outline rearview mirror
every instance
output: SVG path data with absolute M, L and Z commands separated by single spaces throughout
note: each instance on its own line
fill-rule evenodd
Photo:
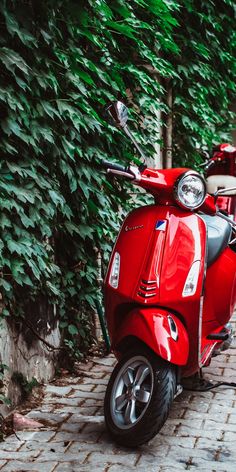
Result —
M 236 187 L 230 187 L 232 188 L 219 189 L 215 194 L 215 196 L 222 196 L 231 197 L 236 195 Z
M 110 104 L 106 107 L 106 111 L 108 115 L 110 121 L 116 126 L 124 128 L 127 122 L 128 118 L 128 110 L 124 103 L 120 101 L 115 101 Z

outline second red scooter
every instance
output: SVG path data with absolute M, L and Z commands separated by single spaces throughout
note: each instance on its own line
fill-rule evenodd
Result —
M 220 190 L 222 194 L 218 197 L 217 204 L 219 209 L 223 211 L 236 221 L 236 191 L 232 189 L 236 188 L 236 148 L 230 144 L 226 143 L 222 143 L 213 149 L 213 154 L 205 164 L 206 172 L 207 191 L 211 194 L 214 194 Z

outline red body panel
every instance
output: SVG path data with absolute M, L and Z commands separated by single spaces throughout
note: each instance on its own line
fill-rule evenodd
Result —
M 204 323 L 212 322 L 216 322 L 216 328 L 227 323 L 232 313 L 236 300 L 236 274 L 235 270 L 236 264 L 236 253 L 229 248 L 226 249 L 215 262 L 211 265 L 207 271 L 205 287 L 205 293 L 203 311 L 203 315 Z
M 222 197 L 218 197 L 217 201 L 217 205 L 219 209 L 225 212 L 229 215 L 234 215 L 234 219 L 236 222 L 236 197 L 234 196 L 224 196 L 226 197 L 220 196 Z
M 203 282 L 206 244 L 206 232 L 205 223 L 196 215 L 191 212 L 187 212 L 176 207 L 154 205 L 135 209 L 125 220 L 114 249 L 105 282 L 105 304 L 108 327 L 114 350 L 116 347 L 117 341 L 116 333 L 120 333 L 121 327 L 128 322 L 128 316 L 135 306 L 147 306 L 164 307 L 173 313 L 178 312 L 184 321 L 188 334 L 192 352 L 186 367 L 190 368 L 198 363 L 198 338 L 200 303 Z M 182 296 L 185 282 L 193 262 L 200 261 L 200 270 L 196 292 L 193 296 L 187 297 Z M 120 273 L 118 290 L 113 288 L 109 285 L 110 271 L 115 252 L 120 253 Z M 163 220 L 164 230 L 156 230 L 156 223 Z M 144 299 L 145 288 L 152 288 L 147 293 L 153 296 Z M 151 281 L 155 282 L 149 285 L 144 282 Z
M 177 326 L 178 336 L 176 340 L 172 339 L 170 327 L 168 320 L 169 313 L 162 309 L 158 309 L 154 308 L 141 308 L 133 309 L 125 319 L 122 325 L 117 333 L 114 333 L 114 337 L 113 341 L 114 345 L 118 346 L 121 340 L 128 336 L 135 336 L 151 347 L 155 353 L 170 362 L 177 365 L 185 365 L 187 362 L 189 351 L 189 342 L 187 333 L 185 328 L 179 319 L 171 313 L 171 317 Z

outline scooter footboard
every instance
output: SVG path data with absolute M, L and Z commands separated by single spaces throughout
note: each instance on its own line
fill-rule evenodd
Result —
M 113 340 L 112 346 L 115 351 L 120 349 L 119 348 L 120 343 L 130 336 L 135 337 L 142 341 L 152 349 L 157 355 L 170 362 L 177 365 L 184 365 L 187 363 L 189 352 L 189 342 L 187 333 L 185 328 L 181 321 L 173 314 L 166 310 L 155 308 L 144 308 L 142 309 L 134 309 L 127 315 L 118 333 Z

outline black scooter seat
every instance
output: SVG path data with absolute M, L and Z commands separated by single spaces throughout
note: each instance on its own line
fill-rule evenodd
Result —
M 208 267 L 215 262 L 215 261 L 220 255 L 227 246 L 230 240 L 232 232 L 232 229 L 230 225 L 227 221 L 223 219 L 218 216 L 212 216 L 201 214 L 201 218 L 205 221 L 207 228 L 207 265 Z

